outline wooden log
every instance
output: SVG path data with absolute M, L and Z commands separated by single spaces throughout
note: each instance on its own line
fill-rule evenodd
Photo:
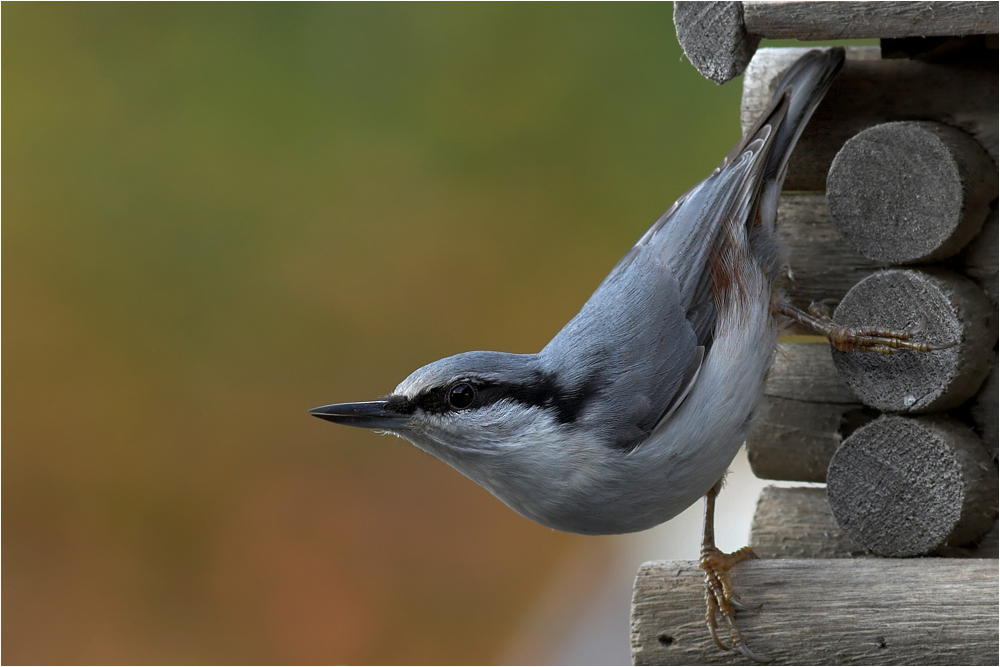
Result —
M 735 591 L 746 603 L 762 603 L 760 610 L 737 612 L 737 622 L 753 651 L 773 659 L 771 664 L 848 665 L 994 665 L 998 652 L 998 570 L 995 560 L 939 559 L 783 559 L 746 561 L 732 570 Z M 703 574 L 695 561 L 660 561 L 641 565 L 633 592 L 631 627 L 632 660 L 635 665 L 750 665 L 738 651 L 720 652 L 706 629 Z
M 706 77 L 720 85 L 742 73 L 757 47 L 760 38 L 748 35 L 745 31 L 742 2 L 675 2 L 673 19 L 678 40 L 689 61 Z
M 829 506 L 826 487 L 789 487 L 769 486 L 763 490 L 758 501 L 750 532 L 749 543 L 760 558 L 849 558 L 875 555 L 851 539 L 838 525 Z M 992 528 L 975 543 L 964 547 L 944 547 L 938 550 L 939 555 L 950 557 L 981 558 L 997 559 L 1000 554 L 1000 536 L 995 520 Z
M 831 460 L 827 477 L 827 495 L 833 515 L 844 532 L 856 543 L 882 556 L 903 557 L 929 554 L 948 546 L 961 546 L 981 538 L 993 525 L 997 511 L 997 475 L 983 444 L 971 429 L 957 421 L 940 415 L 924 417 L 885 416 L 858 429 L 843 444 Z
M 892 264 L 918 263 L 938 261 L 954 255 L 979 233 L 997 195 L 997 175 L 995 166 L 985 151 L 970 135 L 943 123 L 902 121 L 882 124 L 868 128 L 848 140 L 834 158 L 827 179 L 827 197 L 830 216 L 841 236 L 860 254 L 871 259 Z
M 858 281 L 888 266 L 886 262 L 865 258 L 842 238 L 830 217 L 826 197 L 820 193 L 786 193 L 780 198 L 777 221 L 777 232 L 785 247 L 789 278 L 781 282 L 781 288 L 793 302 L 804 307 L 814 301 L 840 301 Z M 995 307 L 997 303 L 998 252 L 998 222 L 996 202 L 994 201 L 981 231 L 959 254 L 948 261 L 946 266 L 973 279 L 987 294 Z
M 780 198 L 776 230 L 786 249 L 789 279 L 782 281 L 781 288 L 793 302 L 806 306 L 812 302 L 830 300 L 838 303 L 858 281 L 885 267 L 885 263 L 863 257 L 841 238 L 830 217 L 825 196 L 821 194 L 787 193 Z
M 858 404 L 858 399 L 843 381 L 833 364 L 829 346 L 824 339 L 816 337 L 816 342 L 802 343 L 778 343 L 774 363 L 768 376 L 764 395 L 786 399 L 797 399 L 805 402 L 824 403 Z
M 843 440 L 857 428 L 878 416 L 878 412 L 862 405 L 841 379 L 833 364 L 829 346 L 825 340 L 817 338 L 815 343 L 779 343 L 774 363 L 768 377 L 763 396 L 747 440 L 747 451 L 751 469 L 758 478 L 810 482 L 824 482 L 830 459 Z
M 828 463 L 843 440 L 858 427 L 878 417 L 878 412 L 859 404 L 817 403 L 793 399 L 763 397 L 752 430 L 747 439 L 748 457 L 753 474 L 762 479 L 811 482 L 825 482 Z
M 970 418 L 988 451 L 996 462 L 998 454 L 998 370 L 996 357 L 989 374 L 974 398 L 970 403 Z
M 747 33 L 771 39 L 797 39 L 805 41 L 844 39 L 889 38 L 989 34 L 996 33 L 999 15 L 996 2 L 947 2 L 793 1 L 765 2 L 743 2 Z
M 874 326 L 896 330 L 914 330 L 913 338 L 932 344 L 955 343 L 952 347 L 928 352 L 902 351 L 891 354 L 833 350 L 833 361 L 842 378 L 862 402 L 883 411 L 921 413 L 953 408 L 971 398 L 978 390 L 991 367 L 996 333 L 993 308 L 981 290 L 968 278 L 940 269 L 893 269 L 873 274 L 856 285 L 844 298 L 835 311 L 834 318 L 839 324 L 854 327 Z
M 1000 252 L 998 248 L 998 237 L 1000 237 L 1000 228 L 998 224 L 997 201 L 991 203 L 991 209 L 981 231 L 966 247 L 958 256 L 948 263 L 950 267 L 970 277 L 982 288 L 989 298 L 995 309 L 998 304 L 998 256 Z
M 753 55 L 761 38 L 813 40 L 920 37 L 997 33 L 997 5 L 991 2 L 850 2 L 786 1 L 782 2 L 675 2 L 674 21 L 678 39 L 688 58 L 703 75 L 720 84 L 742 73 Z
M 868 551 L 851 540 L 838 525 L 830 509 L 825 487 L 785 487 L 768 486 L 760 494 L 750 532 L 749 543 L 759 558 L 850 558 L 869 555 Z
M 998 74 L 996 57 L 978 66 L 956 67 L 913 60 L 879 60 L 879 47 L 855 47 L 847 49 L 847 61 L 818 107 L 791 157 L 785 190 L 825 191 L 827 173 L 834 157 L 847 140 L 868 127 L 889 121 L 923 120 L 947 123 L 973 136 L 987 152 L 993 161 L 997 161 L 997 142 Z M 808 49 L 794 48 L 771 49 L 761 48 L 745 71 L 741 119 L 744 132 L 756 120 L 770 99 L 777 79 L 783 71 Z

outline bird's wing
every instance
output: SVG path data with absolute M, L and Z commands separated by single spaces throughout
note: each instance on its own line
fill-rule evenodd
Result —
M 844 61 L 842 48 L 807 53 L 783 75 L 767 109 L 722 163 L 710 176 L 690 190 L 657 220 L 607 277 L 577 316 L 556 336 L 541 356 L 559 360 L 553 367 L 570 370 L 567 380 L 602 394 L 592 401 L 587 416 L 613 446 L 629 451 L 640 445 L 660 421 L 668 418 L 683 400 L 698 375 L 703 358 L 710 353 L 717 319 L 717 295 L 728 278 L 720 261 L 739 226 L 745 228 L 753 254 L 767 274 L 773 275 L 778 269 L 777 250 L 768 237 L 772 233 L 778 197 L 790 153 L 809 118 Z
M 680 199 L 646 233 L 613 270 L 580 311 L 542 352 L 542 357 L 559 361 L 552 366 L 564 369 L 566 386 L 588 387 L 601 398 L 589 402 L 585 416 L 615 448 L 630 451 L 643 442 L 661 420 L 679 405 L 697 374 L 706 351 L 710 347 L 716 319 L 710 262 L 726 222 L 744 224 L 754 213 L 772 133 L 766 124 L 742 144 L 744 149 Z
M 602 432 L 605 440 L 618 449 L 631 450 L 646 438 L 675 395 L 682 390 L 683 380 L 697 370 L 690 367 L 699 347 L 694 331 L 685 316 L 677 280 L 653 253 L 638 253 L 621 271 L 603 283 L 581 310 L 539 354 L 541 362 L 550 369 L 558 369 L 560 385 L 568 392 L 589 392 L 579 397 L 586 403 L 581 417 L 591 429 Z

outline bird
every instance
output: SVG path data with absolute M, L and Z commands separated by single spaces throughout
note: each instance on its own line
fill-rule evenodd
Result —
M 380 400 L 324 405 L 308 412 L 326 421 L 398 435 L 464 474 L 524 517 L 554 529 L 588 535 L 622 534 L 648 529 L 669 520 L 704 497 L 706 513 L 700 564 L 706 573 L 707 623 L 716 644 L 760 661 L 735 623 L 735 610 L 747 607 L 733 594 L 729 569 L 754 554 L 748 547 L 725 555 L 714 544 L 714 502 L 728 468 L 744 441 L 775 353 L 779 316 L 789 317 L 823 333 L 837 347 L 882 352 L 931 347 L 911 340 L 909 332 L 842 328 L 821 312 L 804 312 L 787 303 L 776 286 L 784 266 L 784 251 L 776 231 L 777 205 L 791 154 L 808 121 L 844 63 L 842 47 L 811 50 L 786 69 L 766 110 L 715 170 L 665 211 L 616 265 L 579 311 L 538 354 L 468 351 L 420 367 Z M 728 645 L 719 635 L 720 626 L 728 633 Z

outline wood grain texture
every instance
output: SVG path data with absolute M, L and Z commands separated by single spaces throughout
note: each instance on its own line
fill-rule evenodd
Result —
M 863 257 L 842 238 L 830 218 L 826 198 L 823 194 L 784 193 L 779 202 L 777 230 L 785 248 L 789 277 L 781 281 L 780 288 L 794 304 L 804 308 L 811 302 L 829 300 L 837 302 L 844 297 L 853 285 L 886 265 L 882 262 Z
M 874 326 L 900 331 L 922 327 L 913 338 L 933 344 L 955 343 L 952 347 L 928 352 L 904 351 L 888 354 L 833 350 L 833 361 L 842 378 L 863 403 L 883 411 L 921 413 L 954 408 L 969 399 L 977 392 L 993 363 L 996 326 L 993 307 L 981 289 L 968 279 L 941 269 L 893 269 L 873 274 L 856 285 L 838 305 L 833 317 L 839 324 L 853 327 Z
M 947 546 L 962 546 L 979 539 L 993 526 L 997 513 L 997 473 L 981 441 L 970 428 L 950 418 L 935 415 L 924 417 L 885 416 L 858 429 L 842 445 L 831 460 L 827 477 L 827 497 L 837 524 L 854 542 L 882 556 L 903 557 L 929 554 Z
M 789 488 L 770 486 L 763 490 L 758 501 L 751 528 L 749 542 L 759 558 L 849 558 L 870 555 L 868 551 L 850 539 L 838 525 L 830 509 L 824 487 L 795 487 Z
M 996 309 L 998 303 L 998 257 L 1000 253 L 998 246 L 998 238 L 1000 238 L 1000 226 L 998 222 L 997 201 L 991 203 L 991 209 L 981 231 L 966 247 L 959 255 L 948 262 L 947 266 L 973 279 L 984 291 Z
M 998 453 L 998 394 L 998 370 L 996 357 L 989 374 L 980 389 L 970 402 L 969 410 L 971 420 L 991 456 L 996 460 Z
M 673 17 L 677 38 L 688 59 L 702 75 L 720 85 L 742 73 L 752 57 L 760 38 L 746 34 L 744 23 L 742 2 L 675 2 Z
M 761 479 L 825 483 L 828 463 L 844 439 L 859 426 L 878 417 L 877 411 L 858 404 L 819 403 L 765 396 L 762 400 L 746 443 L 749 462 L 754 475 Z
M 776 2 L 675 2 L 674 20 L 677 37 L 690 61 L 707 78 L 722 84 L 743 72 L 762 38 L 793 38 L 805 41 L 860 38 L 896 38 L 990 34 L 997 33 L 997 5 L 993 2 L 863 2 L 786 1 Z
M 743 2 L 744 19 L 748 33 L 772 39 L 828 40 L 835 39 L 888 38 L 988 34 L 997 33 L 998 7 L 996 2 L 888 2 L 772 1 L 772 2 Z
M 878 412 L 862 405 L 842 380 L 834 367 L 829 346 L 824 340 L 816 343 L 779 343 L 774 363 L 766 383 L 763 397 L 747 438 L 748 459 L 755 476 L 764 479 L 815 482 L 824 482 L 829 461 L 843 440 L 857 428 L 878 416 Z
M 833 558 L 874 557 L 873 553 L 853 541 L 838 525 L 830 508 L 825 487 L 789 487 L 769 486 L 764 489 L 759 498 L 750 532 L 749 543 L 760 558 Z M 959 547 L 946 547 L 939 549 L 938 555 L 949 557 L 997 559 L 1000 554 L 1000 532 L 995 520 L 992 528 L 975 543 Z
M 888 266 L 887 262 L 864 257 L 843 238 L 831 219 L 826 197 L 820 193 L 786 193 L 779 200 L 777 232 L 786 250 L 786 261 L 790 277 L 782 279 L 779 287 L 797 305 L 804 307 L 813 301 L 840 301 L 856 283 L 875 272 Z M 995 307 L 998 293 L 998 224 L 997 203 L 993 200 L 980 232 L 957 255 L 946 262 L 945 266 L 972 279 L 984 290 Z
M 847 49 L 847 61 L 813 116 L 792 156 L 785 190 L 825 191 L 827 173 L 834 157 L 847 140 L 866 128 L 889 121 L 924 120 L 943 122 L 958 128 L 973 136 L 996 163 L 997 159 L 998 70 L 996 57 L 977 66 L 951 66 L 904 59 L 881 61 L 879 47 L 856 47 Z M 808 49 L 796 48 L 761 48 L 745 70 L 741 122 L 745 132 L 763 111 L 773 92 L 773 87 L 780 74 Z
M 996 561 L 936 558 L 899 560 L 869 559 L 783 559 L 746 561 L 732 570 L 736 592 L 746 603 L 762 603 L 760 610 L 737 613 L 737 620 L 752 649 L 772 659 L 772 664 L 847 665 L 995 665 L 998 658 L 998 570 Z M 659 561 L 642 564 L 634 585 L 631 626 L 632 656 L 635 665 L 751 665 L 740 653 L 719 651 L 704 624 L 705 611 L 703 575 L 696 561 Z
M 997 195 L 996 167 L 984 150 L 970 135 L 943 123 L 924 121 L 899 121 L 872 126 L 849 139 L 834 158 L 827 178 L 827 198 L 830 216 L 841 236 L 860 254 L 874 260 L 895 264 L 922 263 L 942 260 L 954 255 L 979 233 Z
M 776 349 L 775 358 L 765 386 L 765 395 L 774 397 L 812 402 L 858 404 L 858 399 L 842 380 L 833 364 L 829 344 L 821 339 L 816 343 L 779 343 Z

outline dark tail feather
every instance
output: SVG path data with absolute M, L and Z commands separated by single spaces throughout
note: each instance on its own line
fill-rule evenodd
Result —
M 784 96 L 788 95 L 788 107 L 783 120 L 778 125 L 773 147 L 765 172 L 765 182 L 774 182 L 779 191 L 784 180 L 790 156 L 809 119 L 829 88 L 844 62 L 845 52 L 841 46 L 827 49 L 810 51 L 797 60 L 779 79 L 774 97 L 775 101 Z

